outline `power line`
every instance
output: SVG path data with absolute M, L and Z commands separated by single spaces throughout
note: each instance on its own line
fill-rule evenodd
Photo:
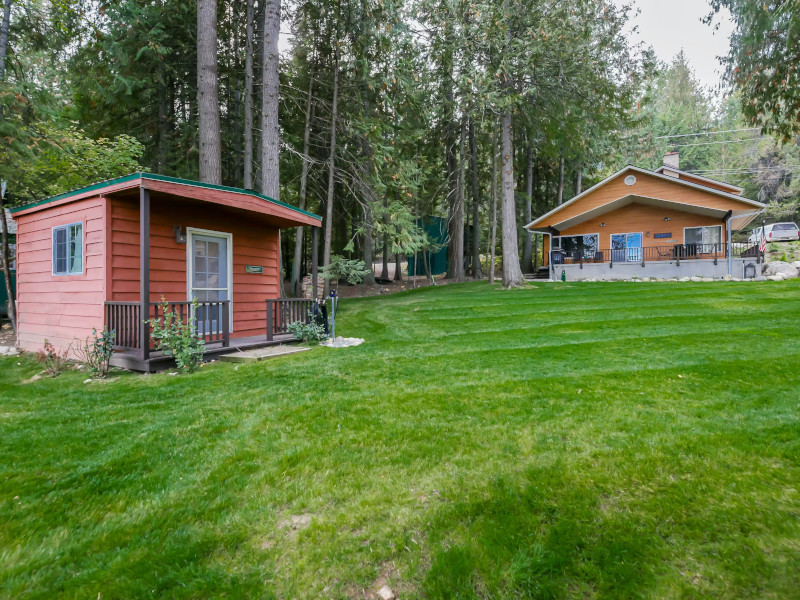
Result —
M 777 165 L 761 167 L 754 166 L 748 167 L 734 167 L 710 169 L 700 169 L 686 172 L 697 174 L 712 172 L 746 171 L 778 170 L 785 169 L 800 168 L 800 164 L 788 164 L 784 165 Z
M 711 142 L 695 143 L 688 144 L 672 145 L 673 148 L 689 147 L 710 145 L 714 145 L 735 144 L 748 142 L 761 140 L 766 138 L 768 136 L 759 136 L 759 137 L 740 140 L 720 141 Z
M 759 131 L 761 128 L 745 128 L 741 129 L 737 129 L 716 131 L 702 132 L 698 132 L 686 134 L 680 134 L 664 136 L 658 136 L 653 139 L 669 139 L 687 137 L 702 135 L 713 135 L 727 133 L 732 133 L 748 131 Z

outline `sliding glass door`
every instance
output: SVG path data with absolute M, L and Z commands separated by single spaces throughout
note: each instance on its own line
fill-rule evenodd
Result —
M 622 234 L 611 234 L 612 258 L 613 262 L 641 262 L 643 258 L 643 252 L 642 245 L 643 237 L 642 233 L 626 233 Z

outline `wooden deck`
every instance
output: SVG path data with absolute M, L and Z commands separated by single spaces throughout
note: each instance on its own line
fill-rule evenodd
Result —
M 297 341 L 292 334 L 275 334 L 270 342 L 264 335 L 230 339 L 230 346 L 224 348 L 221 342 L 207 343 L 204 357 L 206 361 L 215 360 L 221 355 L 258 348 L 293 343 Z M 156 372 L 175 367 L 175 361 L 170 357 L 165 355 L 161 352 L 151 352 L 148 359 L 142 360 L 138 355 L 138 350 L 123 350 L 115 352 L 111 360 L 111 365 L 141 372 Z

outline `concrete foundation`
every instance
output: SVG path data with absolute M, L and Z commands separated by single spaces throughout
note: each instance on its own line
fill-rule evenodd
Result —
M 605 263 L 559 264 L 551 266 L 550 277 L 556 280 L 561 280 L 563 270 L 567 281 L 577 281 L 591 279 L 612 281 L 648 277 L 668 279 L 697 276 L 701 277 L 722 278 L 729 274 L 727 259 L 718 259 L 717 264 L 711 259 L 695 259 L 679 261 L 652 261 L 632 263 Z M 761 275 L 761 265 L 757 264 L 757 258 L 732 258 L 731 277 L 744 279 Z M 752 274 L 744 272 L 749 264 L 753 265 Z

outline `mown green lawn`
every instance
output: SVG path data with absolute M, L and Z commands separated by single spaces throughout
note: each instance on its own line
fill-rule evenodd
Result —
M 86 384 L 80 371 L 22 384 L 41 369 L 31 358 L 0 360 L 0 598 L 365 598 L 386 582 L 403 598 L 797 598 L 800 591 L 800 284 L 790 283 L 637 284 L 542 284 L 508 292 L 480 283 L 426 289 L 392 296 L 343 301 L 338 332 L 367 338 L 360 348 L 325 349 L 253 365 L 212 364 L 189 376 L 123 374 L 116 381 Z

